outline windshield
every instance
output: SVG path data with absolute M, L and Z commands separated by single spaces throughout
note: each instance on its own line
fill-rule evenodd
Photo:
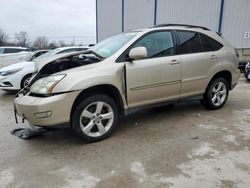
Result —
M 99 55 L 105 58 L 107 58 L 111 56 L 115 53 L 121 48 L 129 41 L 135 36 L 136 36 L 138 32 L 130 32 L 126 33 L 122 33 L 114 36 L 103 41 L 99 43 L 90 49 Z

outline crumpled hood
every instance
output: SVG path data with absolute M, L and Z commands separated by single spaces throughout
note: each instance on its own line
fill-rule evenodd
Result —
M 15 69 L 23 68 L 29 66 L 31 66 L 35 64 L 34 62 L 24 61 L 22 62 L 21 62 L 13 64 L 10 65 L 2 68 L 0 68 L 0 71 L 7 71 Z
M 81 54 L 84 52 L 74 52 L 70 53 L 66 53 L 58 54 L 42 58 L 35 60 L 36 66 L 36 71 L 39 72 L 43 67 L 49 63 L 50 63 L 58 59 L 66 57 L 73 55 Z

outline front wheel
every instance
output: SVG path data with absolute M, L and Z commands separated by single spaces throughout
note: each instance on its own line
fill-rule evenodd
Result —
M 30 84 L 29 83 L 29 82 L 32 76 L 33 75 L 27 75 L 22 79 L 21 84 L 21 89 L 22 89 Z
M 229 89 L 228 82 L 223 78 L 216 78 L 218 79 L 214 79 L 209 85 L 202 101 L 203 106 L 210 110 L 216 110 L 222 108 L 226 102 L 229 94 Z
M 72 117 L 71 121 L 73 130 L 82 138 L 87 142 L 94 142 L 102 140 L 110 136 L 117 124 L 118 118 L 118 109 L 116 104 L 113 99 L 108 96 L 104 95 L 92 95 L 92 96 L 85 98 L 76 108 Z

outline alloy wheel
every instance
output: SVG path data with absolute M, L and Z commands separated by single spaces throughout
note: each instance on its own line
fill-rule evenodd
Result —
M 98 137 L 103 135 L 107 132 L 108 132 L 112 125 L 114 120 L 114 112 L 110 105 L 104 102 L 100 101 L 96 102 L 94 102 L 88 105 L 82 112 L 80 118 L 80 126 L 83 132 L 87 135 L 91 137 Z
M 219 106 L 224 103 L 225 99 L 226 101 L 227 93 L 227 89 L 225 83 L 221 82 L 217 82 L 214 86 L 212 90 L 212 94 L 211 98 L 212 102 L 215 106 Z

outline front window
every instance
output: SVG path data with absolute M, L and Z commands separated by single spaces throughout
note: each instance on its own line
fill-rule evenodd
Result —
M 103 41 L 99 43 L 90 49 L 93 51 L 97 54 L 105 58 L 107 58 L 111 56 L 124 46 L 124 45 L 134 37 L 136 36 L 138 32 L 130 32 L 126 33 L 122 33 L 114 36 Z
M 4 49 L 2 48 L 0 48 L 0 54 L 3 54 L 4 53 Z
M 132 48 L 137 47 L 145 47 L 147 50 L 148 54 L 148 58 L 152 58 L 168 56 L 174 55 L 174 44 L 171 31 L 159 31 L 161 32 L 157 32 L 151 33 L 147 35 L 140 40 L 134 44 Z

